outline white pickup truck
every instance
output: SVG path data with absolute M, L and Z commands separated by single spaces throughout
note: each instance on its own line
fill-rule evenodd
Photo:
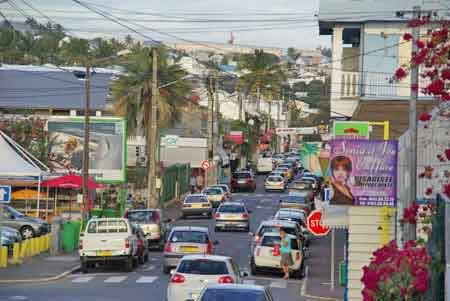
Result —
M 138 259 L 138 246 L 137 237 L 133 234 L 133 229 L 128 219 L 120 218 L 101 218 L 97 219 L 91 219 L 88 223 L 84 232 L 80 238 L 79 245 L 79 252 L 82 272 L 87 273 L 89 267 L 93 267 L 97 263 L 107 263 L 115 261 L 122 261 L 124 265 L 125 270 L 129 272 L 137 265 Z

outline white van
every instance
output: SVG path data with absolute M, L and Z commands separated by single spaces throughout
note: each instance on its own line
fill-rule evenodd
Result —
M 262 156 L 258 158 L 256 170 L 257 168 L 257 173 L 268 173 L 272 172 L 273 168 L 273 162 L 272 157 L 264 157 Z

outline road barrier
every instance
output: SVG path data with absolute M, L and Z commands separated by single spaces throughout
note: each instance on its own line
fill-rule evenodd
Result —
M 50 234 L 46 234 L 41 236 L 22 241 L 21 243 L 14 243 L 11 250 L 8 250 L 8 247 L 4 246 L 0 247 L 0 268 L 6 268 L 10 264 L 16 264 L 14 265 L 22 264 L 24 259 L 34 256 L 38 255 L 44 252 L 48 252 L 51 246 L 51 239 Z

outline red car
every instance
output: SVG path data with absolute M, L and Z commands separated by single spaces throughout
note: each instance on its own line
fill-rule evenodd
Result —
M 254 192 L 256 189 L 256 182 L 251 172 L 247 171 L 241 171 L 243 172 L 239 172 L 233 173 L 233 174 L 231 178 L 231 188 L 232 192 L 243 190 Z

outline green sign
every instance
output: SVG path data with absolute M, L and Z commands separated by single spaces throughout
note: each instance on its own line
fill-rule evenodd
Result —
M 175 148 L 178 147 L 177 143 L 178 145 L 179 136 L 173 135 L 167 135 L 161 138 L 162 140 L 161 142 L 162 146 Z
M 369 126 L 369 122 L 359 121 L 334 121 L 333 132 L 333 138 L 337 139 L 341 138 L 358 139 L 368 139 L 370 135 Z

